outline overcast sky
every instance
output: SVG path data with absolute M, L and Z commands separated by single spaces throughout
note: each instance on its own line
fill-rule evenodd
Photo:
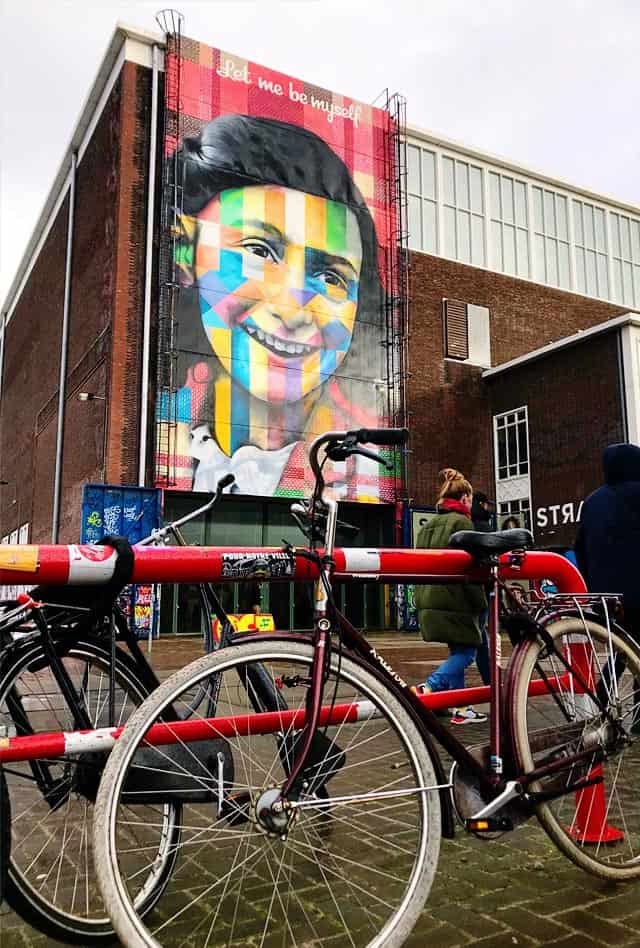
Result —
M 184 15 L 186 35 L 322 86 L 371 103 L 384 87 L 406 95 L 408 122 L 624 201 L 640 204 L 640 72 L 637 61 L 640 38 L 640 0 L 397 0 L 173 0 Z M 162 2 L 155 0 L 0 0 L 1 49 L 0 64 L 1 161 L 0 172 L 0 301 L 4 300 L 118 19 L 139 27 L 156 31 L 154 17 Z

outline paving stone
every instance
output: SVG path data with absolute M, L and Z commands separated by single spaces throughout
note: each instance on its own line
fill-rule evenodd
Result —
M 581 932 L 599 941 L 603 944 L 614 945 L 621 945 L 630 944 L 632 938 L 637 945 L 637 934 L 627 928 L 600 917 L 591 910 L 572 910 L 558 914 L 555 919 L 576 931 Z

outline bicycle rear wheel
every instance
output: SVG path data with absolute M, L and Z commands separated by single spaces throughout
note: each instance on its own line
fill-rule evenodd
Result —
M 524 773 L 583 752 L 584 759 L 531 783 L 530 791 L 560 796 L 539 803 L 535 812 L 546 832 L 564 854 L 583 869 L 604 879 L 621 880 L 640 878 L 640 808 L 638 801 L 640 774 L 640 744 L 635 733 L 640 723 L 640 650 L 615 626 L 608 630 L 592 621 L 569 617 L 547 625 L 553 649 L 538 640 L 526 643 L 514 657 L 517 664 L 511 725 L 517 764 Z M 574 677 L 568 675 L 559 657 L 563 653 L 577 669 L 586 669 L 593 693 L 602 699 L 606 714 L 584 693 Z M 548 683 L 537 696 L 528 696 L 531 682 L 545 676 Z M 581 781 L 597 781 L 601 776 L 604 780 L 580 791 L 567 790 Z
M 284 710 L 278 711 L 270 733 L 258 734 L 249 669 L 259 662 L 286 695 L 287 706 L 294 712 L 304 710 L 314 649 L 308 644 L 275 640 L 243 643 L 206 656 L 172 676 L 134 713 L 112 753 L 97 797 L 94 830 L 98 876 L 116 931 L 128 948 L 188 945 L 192 948 L 237 948 L 248 945 L 310 946 L 399 946 L 411 930 L 430 889 L 437 862 L 440 836 L 440 802 L 437 792 L 416 791 L 417 787 L 433 787 L 436 782 L 430 756 L 410 715 L 379 680 L 351 660 L 333 655 L 324 701 L 360 706 L 360 720 L 329 725 L 318 740 L 319 751 L 307 766 L 298 801 L 302 806 L 278 824 L 264 818 L 261 806 L 281 786 L 295 750 L 296 733 Z M 148 852 L 141 848 L 133 852 L 120 842 L 132 813 L 126 787 L 131 784 L 141 758 L 148 778 L 166 781 L 168 770 L 188 786 L 195 780 L 212 795 L 209 801 L 185 805 L 181 838 L 175 869 L 163 898 L 144 920 L 135 909 L 138 874 L 156 850 L 159 827 L 145 827 Z M 195 744 L 176 743 L 153 746 L 146 739 L 151 727 L 162 722 L 168 707 L 192 706 L 192 695 L 214 674 L 219 682 L 217 717 L 248 715 L 248 736 L 226 736 L 235 762 L 232 781 L 204 765 Z M 172 767 L 173 747 L 181 747 L 180 769 Z M 205 732 L 213 738 L 221 735 L 218 726 L 208 723 Z
M 12 810 L 10 857 L 7 868 L 5 897 L 8 904 L 24 919 L 51 938 L 85 946 L 97 942 L 114 940 L 113 929 L 104 907 L 94 873 L 91 830 L 93 803 L 106 758 L 100 754 L 53 760 L 25 761 L 4 765 L 8 806 Z M 17 734 L 74 730 L 73 715 L 54 678 L 41 643 L 34 637 L 9 650 L 0 665 L 0 722 Z M 61 661 L 92 723 L 97 727 L 108 724 L 110 651 L 97 639 L 86 637 L 66 647 Z M 157 861 L 141 881 L 139 905 L 140 912 L 158 897 L 172 867 L 176 827 L 180 822 L 179 805 L 171 804 L 163 808 L 146 808 L 146 815 L 162 822 L 167 836 L 156 853 Z M 118 648 L 116 655 L 115 724 L 124 724 L 131 712 L 143 701 L 147 693 L 129 657 Z

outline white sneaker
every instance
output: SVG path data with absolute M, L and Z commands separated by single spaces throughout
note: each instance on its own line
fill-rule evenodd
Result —
M 451 719 L 451 724 L 460 725 L 472 723 L 485 723 L 488 719 L 488 715 L 476 711 L 472 706 L 468 706 L 467 708 L 457 709 Z

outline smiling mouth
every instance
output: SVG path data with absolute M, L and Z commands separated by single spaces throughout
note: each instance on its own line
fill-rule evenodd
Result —
M 287 358 L 304 357 L 318 351 L 318 347 L 292 341 L 286 341 L 280 338 L 267 333 L 252 325 L 244 325 L 243 328 L 248 335 L 256 340 L 263 346 L 278 355 Z

